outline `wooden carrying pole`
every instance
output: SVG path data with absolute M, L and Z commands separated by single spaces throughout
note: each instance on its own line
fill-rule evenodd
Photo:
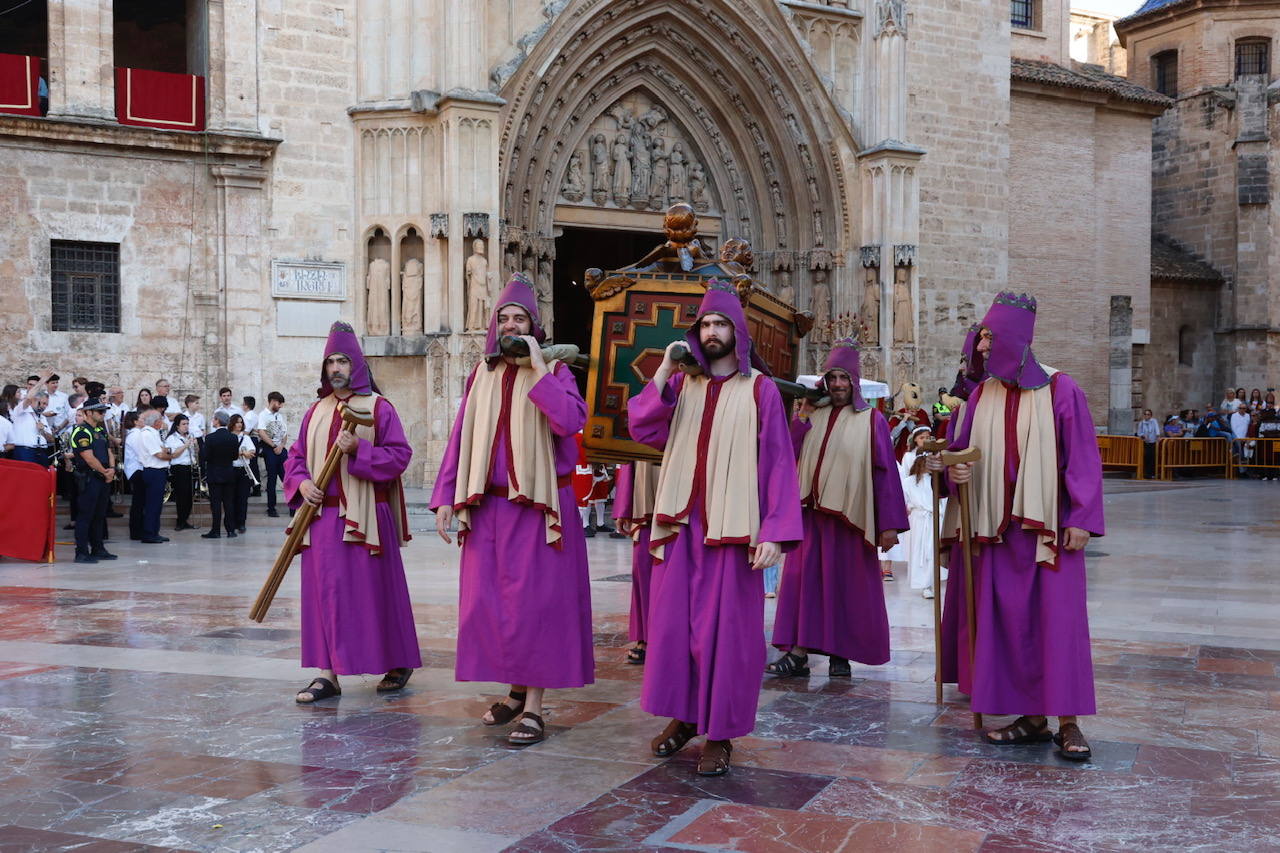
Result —
M 290 531 L 260 592 L 250 612 L 250 619 L 262 623 L 292 561 L 301 548 L 302 540 L 319 510 L 319 506 L 305 501 L 292 520 Z M 343 432 L 353 433 L 358 426 L 372 426 L 374 422 L 372 410 L 352 407 L 357 398 L 353 398 L 340 407 Z M 316 487 L 323 493 L 338 469 L 343 454 L 335 442 L 329 449 L 320 472 L 313 480 Z M 362 398 L 361 403 L 367 402 L 367 398 Z
M 976 617 L 974 590 L 972 551 L 972 528 L 971 509 L 969 501 L 969 483 L 959 484 L 957 498 L 960 504 L 961 534 L 965 575 L 965 591 L 969 665 L 971 682 L 975 679 Z M 970 448 L 960 451 L 942 453 L 942 462 L 948 466 L 964 463 L 972 463 L 981 459 L 981 451 L 977 448 Z M 980 730 L 983 726 L 981 713 L 973 712 L 974 727 Z
M 933 542 L 934 546 L 933 565 L 933 598 L 935 665 L 935 699 L 937 704 L 942 704 L 943 698 L 941 621 L 942 605 L 941 567 L 941 521 L 940 514 L 941 472 L 932 472 L 933 498 Z M 945 439 L 926 439 L 922 447 L 927 454 L 940 453 L 946 450 L 948 443 Z

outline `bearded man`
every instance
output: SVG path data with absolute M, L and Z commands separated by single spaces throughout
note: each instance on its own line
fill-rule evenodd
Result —
M 340 321 L 332 326 L 324 351 L 318 400 L 309 407 L 285 464 L 284 488 L 287 502 L 294 510 L 306 502 L 320 508 L 304 538 L 301 581 L 302 667 L 322 670 L 295 699 L 306 705 L 341 694 L 337 676 L 385 672 L 376 691 L 393 692 L 402 689 L 421 660 L 400 549 L 410 539 L 401 478 L 413 455 L 394 407 L 377 389 L 352 326 Z M 314 483 L 332 446 L 342 453 L 339 469 L 323 490 Z M 342 412 L 346 406 L 373 414 L 374 426 L 344 431 Z
M 876 548 L 888 549 L 898 543 L 898 535 L 910 526 L 889 428 L 882 414 L 865 403 L 860 392 L 860 351 L 855 337 L 837 340 L 825 363 L 821 384 L 831 401 L 821 408 L 804 399 L 791 430 L 798 465 L 804 524 L 804 541 L 787 559 L 780 588 L 772 643 L 786 653 L 766 669 L 778 677 L 809 676 L 808 653 L 812 651 L 829 656 L 829 677 L 851 677 L 850 659 L 872 666 L 889 662 L 889 624 Z
M 981 460 L 947 468 L 950 487 L 969 483 L 974 549 L 973 582 L 976 622 L 974 662 L 970 665 L 963 562 L 958 544 L 952 551 L 943 625 L 943 681 L 957 682 L 977 714 L 1019 715 L 1014 722 L 985 734 L 990 744 L 1007 745 L 1056 740 L 1061 757 L 1082 762 L 1092 755 L 1078 724 L 1078 716 L 1096 713 L 1087 611 L 1084 549 L 1091 537 L 1104 535 L 1101 463 L 1092 419 L 1084 393 L 1071 377 L 1039 363 L 1031 350 L 1037 306 L 1032 296 L 1000 293 L 980 325 L 972 353 L 967 352 L 967 376 L 977 383 L 962 410 L 952 420 L 951 449 L 979 448 Z M 943 535 L 953 543 L 959 535 L 958 500 L 950 500 Z M 1060 717 L 1057 735 L 1049 731 L 1047 715 Z M 944 470 L 940 458 L 930 457 L 930 470 Z
M 701 775 L 722 775 L 730 770 L 731 740 L 753 731 L 760 687 L 759 674 L 765 662 L 762 570 L 794 548 L 803 535 L 794 457 L 780 394 L 767 375 L 754 367 L 748 326 L 738 294 L 729 286 L 712 279 L 685 342 L 701 368 L 701 375 L 677 374 L 671 346 L 650 383 L 628 406 L 631 437 L 664 452 L 656 491 L 650 546 L 655 560 L 650 587 L 647 658 L 642 691 L 642 708 L 653 714 L 672 718 L 665 730 L 650 743 L 654 755 L 671 756 L 699 733 L 708 738 L 696 771 Z

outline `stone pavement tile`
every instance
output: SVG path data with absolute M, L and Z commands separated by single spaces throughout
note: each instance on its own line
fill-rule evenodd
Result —
M 1276 650 L 1257 649 L 1211 645 L 1202 645 L 1199 650 L 1200 659 L 1209 658 L 1249 660 L 1269 662 L 1280 666 L 1280 651 Z
M 381 814 L 389 819 L 440 827 L 522 837 L 544 827 L 644 771 L 643 765 L 601 760 L 585 760 L 539 752 L 538 744 L 425 792 L 402 800 Z
M 670 838 L 671 843 L 730 849 L 747 853 L 809 853 L 813 851 L 840 853 L 847 851 L 890 850 L 906 853 L 929 853 L 942 849 L 959 853 L 978 850 L 985 833 L 945 827 L 890 821 L 861 821 L 827 815 L 734 804 L 722 804 L 712 808 Z
M 687 853 L 688 848 L 680 848 L 651 844 L 639 844 L 630 840 L 602 838 L 593 836 L 577 836 L 558 833 L 544 830 L 522 839 L 506 848 L 502 853 Z
M 1202 657 L 1197 661 L 1196 670 L 1204 672 L 1221 672 L 1265 676 L 1274 676 L 1276 672 L 1276 664 L 1270 661 L 1251 659 L 1221 658 Z
M 561 836 L 606 838 L 640 844 L 698 805 L 699 799 L 677 795 L 616 789 L 603 795 L 547 827 L 548 832 Z
M 804 812 L 835 815 L 862 820 L 920 823 L 982 834 L 1021 827 L 1052 825 L 1060 813 L 1050 798 L 1040 801 L 1029 800 L 1013 791 L 990 793 L 956 789 L 954 785 L 947 789 L 850 779 L 836 781 L 803 808 Z
M 516 838 L 483 833 L 444 829 L 390 820 L 380 815 L 352 822 L 332 833 L 296 848 L 293 853 L 497 853 L 510 845 Z
M 769 805 L 783 808 L 798 809 L 833 782 L 830 777 L 749 767 L 733 767 L 728 775 L 717 777 L 703 777 L 696 774 L 697 749 L 677 756 L 622 785 L 622 790 L 651 794 L 663 794 L 699 799 L 723 800 L 750 805 Z
M 734 740 L 733 763 L 735 767 L 754 767 L 836 777 L 855 777 L 880 781 L 932 785 L 949 784 L 943 777 L 965 765 L 969 759 L 900 750 L 808 741 L 782 741 L 749 736 Z
M 1071 840 L 1061 842 L 1045 838 L 1034 830 L 1017 829 L 1013 830 L 988 834 L 978 853 L 1131 853 L 1130 848 L 1096 844 L 1086 837 L 1078 837 Z
M 1146 776 L 1210 782 L 1215 781 L 1232 781 L 1233 761 L 1230 753 L 1199 749 L 1190 749 L 1144 744 L 1139 746 L 1138 754 L 1133 766 L 1133 773 Z
M 36 851 L 82 851 L 86 853 L 182 853 L 175 848 L 154 846 L 128 842 L 122 842 L 66 833 L 35 829 L 12 825 L 0 825 L 0 853 L 32 853 Z
M 927 730 L 932 721 L 942 712 L 942 708 L 931 703 L 886 701 L 845 696 L 790 695 L 781 697 L 757 716 L 756 737 L 776 739 L 798 739 L 867 746 L 900 746 L 890 741 L 916 735 L 923 729 Z

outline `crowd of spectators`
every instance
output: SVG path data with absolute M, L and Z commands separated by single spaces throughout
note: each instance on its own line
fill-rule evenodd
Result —
M 243 395 L 237 403 L 229 387 L 219 389 L 219 405 L 206 420 L 199 394 L 174 395 L 170 381 L 160 378 L 152 388 L 139 388 L 128 404 L 124 388 L 74 377 L 70 393 L 61 390 L 62 378 L 54 372 L 30 376 L 23 382 L 4 385 L 0 393 L 0 456 L 58 469 L 58 494 L 67 500 L 73 528 L 77 507 L 77 480 L 72 474 L 71 430 L 86 422 L 82 408 L 88 398 L 107 403 L 103 424 L 115 469 L 107 517 L 124 518 L 116 505 L 127 498 L 130 539 L 154 545 L 169 541 L 159 530 L 164 502 L 175 503 L 175 532 L 200 529 L 191 520 L 195 500 L 209 500 L 213 524 L 205 538 L 235 537 L 247 529 L 249 497 L 263 494 L 262 469 L 266 469 L 267 516 L 277 517 L 276 487 L 283 475 L 289 440 L 281 393 L 273 391 L 267 397 L 267 405 L 259 411 L 255 397 Z M 230 448 L 227 452 L 209 452 L 212 447 Z
M 1280 444 L 1256 439 L 1280 439 L 1280 414 L 1274 390 L 1254 388 L 1248 392 L 1243 388 L 1227 388 L 1222 399 L 1217 405 L 1209 404 L 1203 409 L 1186 409 L 1166 415 L 1161 423 L 1150 409 L 1145 410 L 1135 429 L 1135 434 L 1143 439 L 1148 479 L 1153 477 L 1156 444 L 1160 438 L 1222 438 L 1232 442 L 1232 452 L 1240 477 L 1267 480 L 1280 480 Z

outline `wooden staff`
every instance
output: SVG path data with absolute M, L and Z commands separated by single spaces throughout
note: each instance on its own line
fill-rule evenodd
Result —
M 966 616 L 968 632 L 968 650 L 971 681 L 975 680 L 976 618 L 972 555 L 972 530 L 971 509 L 969 501 L 969 483 L 958 484 L 957 498 L 960 504 L 961 530 L 965 576 Z M 981 450 L 973 447 L 964 450 L 942 453 L 942 463 L 948 466 L 964 463 L 974 463 L 981 459 Z M 973 712 L 974 727 L 980 730 L 983 726 L 981 713 Z
M 943 703 L 943 681 L 941 667 L 942 652 L 941 627 L 942 617 L 942 596 L 940 560 L 941 556 L 941 523 L 940 512 L 941 472 L 936 471 L 931 474 L 933 490 L 933 539 L 934 549 L 933 572 L 933 596 L 935 663 L 935 697 L 937 705 Z M 944 439 L 930 438 L 924 441 L 923 449 L 926 453 L 935 454 L 945 451 L 949 443 Z
M 287 538 L 250 612 L 250 617 L 253 621 L 262 622 L 271 604 L 295 555 L 299 552 L 304 537 L 319 510 L 319 506 L 305 501 L 294 518 Z M 374 426 L 372 410 L 353 408 L 353 399 L 347 403 L 340 405 L 343 432 L 353 433 L 358 426 Z M 315 485 L 323 494 L 332 478 L 337 472 L 342 455 L 336 441 L 329 449 L 319 475 L 312 480 Z

